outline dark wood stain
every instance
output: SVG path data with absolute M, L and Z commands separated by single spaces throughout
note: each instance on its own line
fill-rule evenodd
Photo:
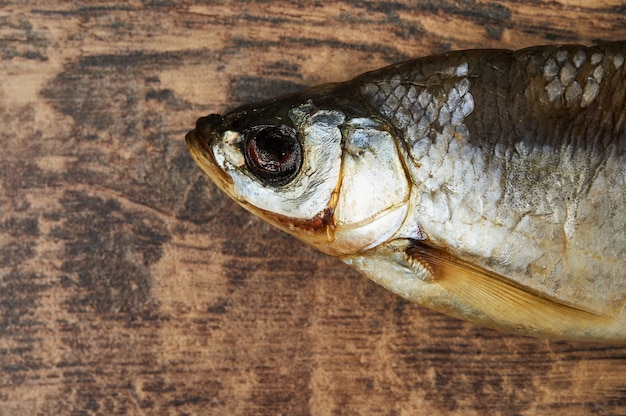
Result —
M 198 117 L 317 83 L 339 81 L 396 61 L 447 50 L 484 47 L 516 48 L 549 42 L 586 43 L 626 39 L 622 7 L 562 2 L 476 1 L 287 2 L 267 1 L 156 2 L 46 5 L 40 2 L 13 3 L 0 20 L 0 139 L 4 149 L 0 154 L 0 415 L 314 414 L 459 414 L 626 414 L 626 348 L 615 346 L 547 341 L 505 335 L 433 313 L 397 298 L 335 261 L 272 229 L 228 200 L 201 174 L 189 156 L 182 139 Z

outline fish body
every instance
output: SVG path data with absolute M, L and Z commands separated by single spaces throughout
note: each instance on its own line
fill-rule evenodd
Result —
M 409 61 L 364 74 L 348 82 L 318 86 L 287 96 L 239 108 L 227 114 L 203 117 L 186 137 L 191 153 L 201 168 L 232 198 L 253 213 L 324 252 L 336 256 L 390 290 L 414 302 L 457 317 L 504 331 L 549 338 L 617 342 L 626 340 L 626 41 L 596 46 L 545 46 L 518 50 L 477 50 L 453 52 Z

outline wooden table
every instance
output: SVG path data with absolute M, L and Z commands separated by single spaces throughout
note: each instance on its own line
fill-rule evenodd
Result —
M 626 347 L 550 341 L 506 335 L 448 318 L 403 301 L 339 263 L 270 228 L 235 205 L 201 174 L 188 155 L 183 138 L 197 117 L 322 82 L 342 80 L 389 63 L 445 50 L 480 47 L 516 48 L 545 43 L 592 43 L 626 38 L 626 10 L 619 0 L 534 2 L 453 0 L 362 2 L 281 2 L 277 1 L 169 2 L 47 2 L 30 0 L 0 6 L 0 326 L 0 415 L 439 415 L 626 414 Z

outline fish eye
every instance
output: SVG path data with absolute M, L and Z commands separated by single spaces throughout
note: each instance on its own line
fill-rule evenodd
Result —
M 252 127 L 245 135 L 244 150 L 245 162 L 251 173 L 267 185 L 276 186 L 286 185 L 296 177 L 302 165 L 302 148 L 294 129 L 284 125 L 276 126 L 266 125 Z

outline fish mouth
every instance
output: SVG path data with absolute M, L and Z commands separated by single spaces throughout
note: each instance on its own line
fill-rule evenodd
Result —
M 230 195 L 232 194 L 231 190 L 233 185 L 232 179 L 219 166 L 216 161 L 212 148 L 214 142 L 220 133 L 220 128 L 222 121 L 222 117 L 216 113 L 211 115 L 199 118 L 196 123 L 196 128 L 186 134 L 185 139 L 188 148 L 193 158 L 199 167 L 225 192 Z

